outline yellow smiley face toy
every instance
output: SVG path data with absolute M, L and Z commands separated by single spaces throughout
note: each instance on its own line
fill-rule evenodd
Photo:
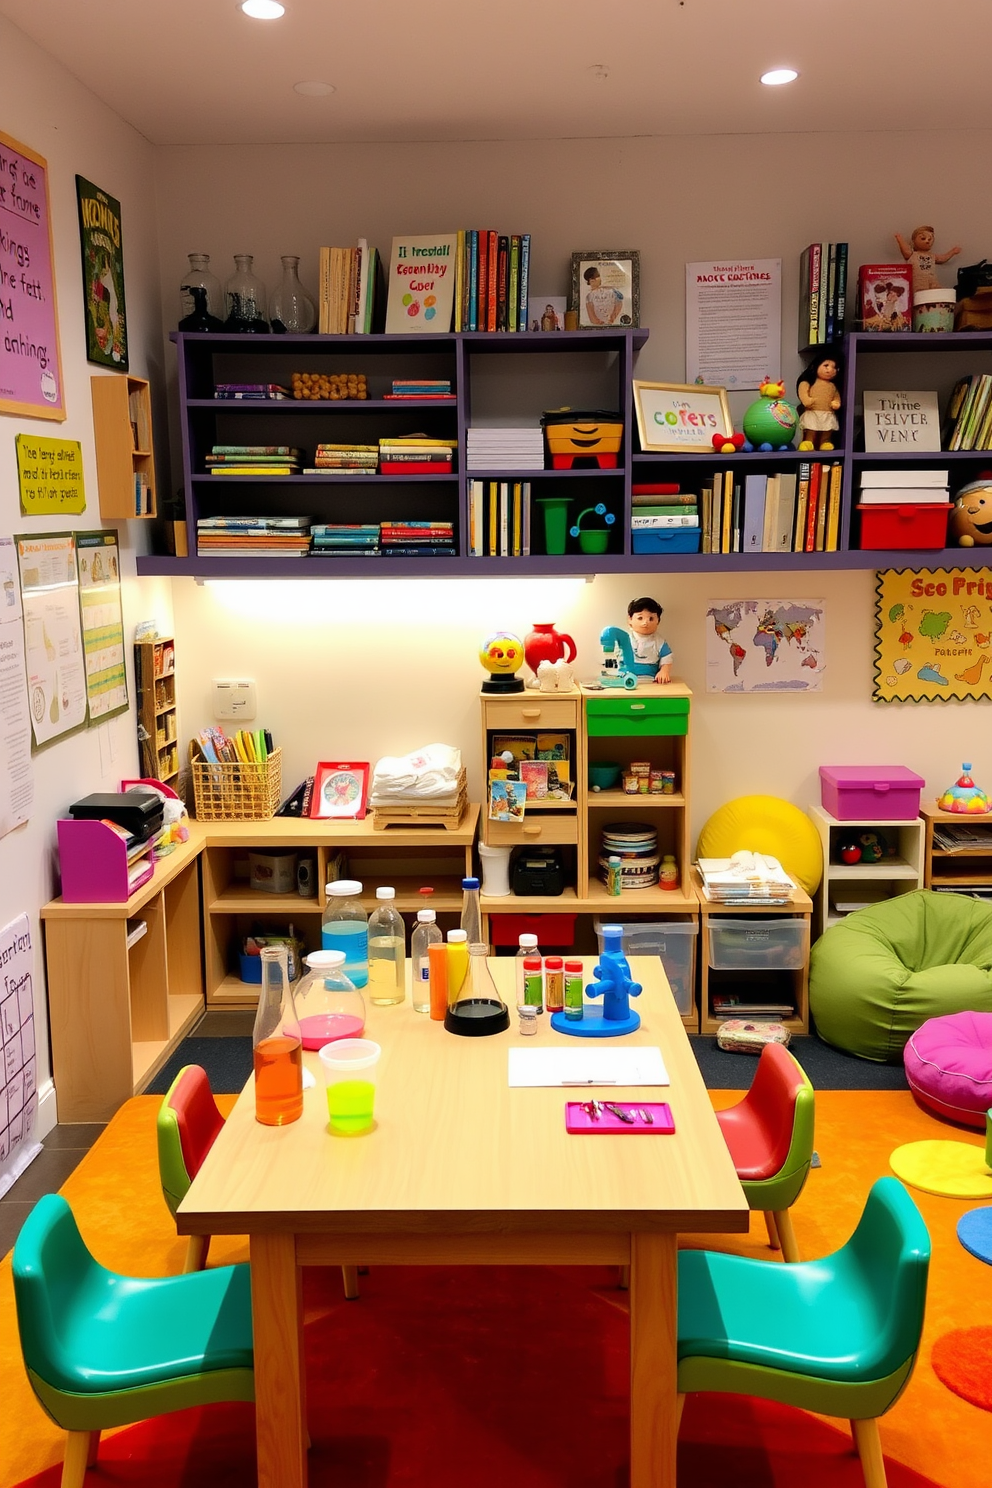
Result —
M 480 649 L 479 658 L 484 668 L 490 675 L 482 685 L 482 691 L 486 693 L 511 693 L 523 691 L 523 681 L 516 675 L 524 661 L 524 648 L 521 639 L 509 632 L 499 631 L 490 636 Z

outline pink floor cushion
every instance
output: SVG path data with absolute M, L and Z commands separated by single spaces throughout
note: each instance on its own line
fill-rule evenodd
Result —
M 992 1107 L 992 1014 L 966 1011 L 927 1020 L 909 1039 L 904 1050 L 905 1072 L 913 1093 L 924 1106 L 949 1119 L 984 1128 L 987 1111 Z

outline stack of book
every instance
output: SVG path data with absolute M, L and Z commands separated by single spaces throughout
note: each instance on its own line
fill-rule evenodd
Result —
M 313 465 L 305 468 L 303 474 L 374 475 L 378 471 L 379 450 L 377 445 L 366 445 L 331 443 L 322 443 L 317 446 Z
M 865 470 L 861 472 L 859 498 L 861 505 L 903 505 L 945 503 L 949 500 L 948 490 L 949 470 L 905 468 L 894 470 Z
M 950 450 L 992 450 L 992 375 L 982 374 L 962 379 L 956 385 L 949 400 L 945 430 L 945 447 Z
M 424 521 L 388 521 L 380 524 L 380 546 L 383 556 L 399 557 L 456 556 L 453 524 L 449 521 L 428 520 Z
M 301 452 L 298 448 L 286 446 L 240 445 L 214 445 L 205 458 L 206 467 L 212 475 L 282 476 L 299 474 L 301 469 Z
M 451 473 L 457 440 L 432 438 L 422 434 L 408 436 L 385 437 L 380 439 L 378 448 L 380 473 L 384 475 L 446 475 Z
M 702 880 L 703 890 L 708 901 L 726 905 L 781 905 L 790 901 L 795 884 L 776 859 L 764 854 L 740 851 L 727 858 L 700 858 L 697 866 Z
M 197 523 L 197 551 L 200 556 L 262 556 L 301 557 L 307 555 L 310 544 L 310 517 L 260 517 L 243 516 L 200 518 Z
M 328 554 L 360 554 L 378 556 L 380 527 L 376 524 L 318 524 L 310 528 L 313 555 Z
M 544 468 L 544 433 L 540 427 L 485 427 L 473 426 L 467 430 L 467 470 L 485 470 L 508 471 L 540 470 Z
M 778 1020 L 795 1015 L 795 1005 L 793 1001 L 777 1000 L 773 997 L 760 999 L 737 993 L 722 993 L 711 993 L 710 999 L 713 1017 L 721 1020 L 738 1018 Z
M 529 557 L 531 549 L 531 482 L 499 482 L 474 479 L 468 482 L 469 554 L 473 557 Z
M 369 246 L 367 240 L 360 238 L 355 248 L 321 247 L 319 254 L 318 331 L 322 334 L 367 334 L 372 332 L 381 272 L 377 250 Z
M 655 485 L 635 485 L 632 489 L 631 531 L 655 531 L 676 528 L 700 528 L 698 497 L 695 493 L 681 493 L 677 486 L 673 491 L 669 483 Z
M 138 470 L 134 471 L 134 488 L 135 516 L 149 515 L 151 511 L 151 487 L 148 475 L 145 471 Z
M 391 392 L 385 395 L 388 398 L 400 399 L 411 398 L 446 399 L 455 400 L 450 379 L 435 379 L 393 378 Z
M 841 462 L 803 461 L 797 473 L 749 474 L 742 479 L 739 470 L 717 471 L 699 494 L 703 553 L 838 551 L 842 473 Z
M 844 331 L 847 291 L 848 243 L 813 243 L 802 253 L 800 263 L 800 289 L 798 335 L 798 347 L 801 353 L 808 347 L 821 345 L 840 339 Z
M 518 332 L 526 330 L 529 281 L 530 235 L 502 235 L 491 229 L 458 231 L 456 239 L 454 325 L 456 331 Z
M 225 400 L 242 400 L 259 401 L 289 399 L 292 395 L 290 389 L 275 383 L 216 383 L 214 390 L 214 398 Z

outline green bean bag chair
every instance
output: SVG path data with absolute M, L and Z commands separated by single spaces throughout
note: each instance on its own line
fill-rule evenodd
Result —
M 929 1018 L 964 1011 L 992 1012 L 992 907 L 960 895 L 918 891 L 895 897 L 847 916 L 843 922 L 828 929 L 811 948 L 809 1002 L 818 1033 L 825 1041 L 845 1051 L 878 1062 L 901 1063 L 904 1045 L 912 1033 Z

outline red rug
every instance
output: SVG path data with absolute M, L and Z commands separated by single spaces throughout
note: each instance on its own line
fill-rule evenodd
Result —
M 932 1366 L 938 1378 L 954 1393 L 983 1410 L 992 1411 L 992 1329 L 986 1326 L 954 1330 L 940 1338 L 932 1349 Z
M 623 1488 L 627 1481 L 628 1329 L 611 1272 L 581 1268 L 382 1268 L 362 1277 L 360 1302 L 344 1303 L 336 1269 L 308 1271 L 305 1278 L 310 1484 L 316 1488 L 508 1488 Z M 679 1441 L 679 1488 L 864 1488 L 849 1434 L 805 1413 L 740 1397 L 706 1395 L 688 1400 Z M 95 1488 L 242 1488 L 254 1481 L 253 1408 L 233 1404 L 189 1411 L 136 1425 L 102 1442 Z M 937 1488 L 932 1480 L 889 1460 L 888 1488 Z M 25 1479 L 22 1488 L 58 1488 L 60 1466 Z

